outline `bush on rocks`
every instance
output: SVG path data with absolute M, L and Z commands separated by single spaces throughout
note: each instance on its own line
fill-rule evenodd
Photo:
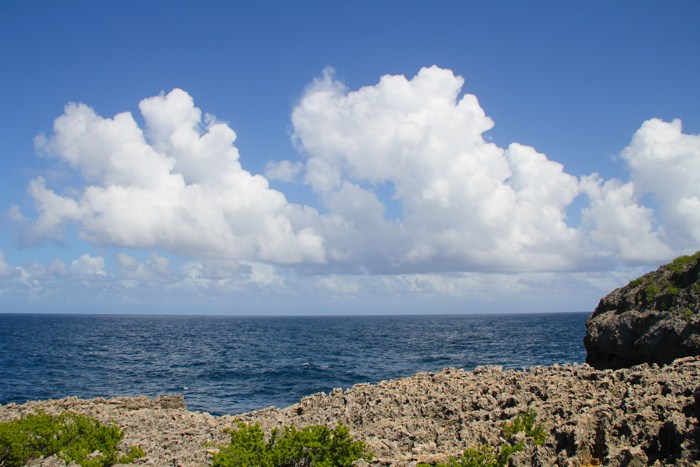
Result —
M 273 429 L 268 440 L 265 442 L 265 435 L 258 423 L 251 425 L 238 421 L 238 429 L 228 430 L 231 435 L 231 443 L 227 446 L 219 446 L 222 450 L 214 455 L 213 467 L 350 467 L 354 461 L 360 459 L 371 460 L 373 456 L 362 441 L 354 441 L 349 435 L 349 429 L 340 422 L 333 431 L 324 425 L 307 427 L 300 431 L 293 426 L 284 426 L 281 435 L 278 429 Z
M 56 455 L 67 463 L 75 462 L 84 467 L 107 467 L 115 464 L 131 463 L 134 459 L 145 456 L 141 447 L 131 447 L 127 456 L 119 456 L 118 445 L 125 434 L 116 426 L 107 426 L 90 417 L 65 410 L 61 415 L 49 415 L 41 410 L 35 415 L 30 414 L 25 417 L 8 422 L 0 423 L 0 467 L 20 467 L 31 459 Z

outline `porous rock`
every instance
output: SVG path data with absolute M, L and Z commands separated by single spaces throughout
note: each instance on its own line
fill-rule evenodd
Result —
M 108 424 L 111 419 L 125 431 L 122 447 L 141 444 L 148 456 L 136 464 L 185 467 L 210 465 L 216 448 L 207 443 L 227 444 L 229 438 L 222 429 L 236 426 L 236 419 L 261 425 L 266 431 L 285 425 L 305 426 L 325 424 L 333 428 L 339 420 L 349 427 L 354 438 L 364 440 L 376 454 L 371 466 L 415 466 L 418 462 L 437 463 L 460 454 L 466 448 L 488 443 L 495 446 L 503 442 L 502 431 L 504 423 L 530 407 L 549 433 L 543 446 L 526 443 L 525 451 L 511 457 L 512 466 L 552 466 L 571 467 L 589 465 L 622 466 L 646 465 L 665 466 L 697 465 L 700 460 L 700 357 L 688 357 L 663 367 L 645 364 L 618 370 L 597 370 L 586 364 L 572 364 L 504 371 L 501 367 L 480 367 L 472 371 L 450 368 L 437 373 L 420 373 L 410 377 L 372 384 L 358 384 L 345 391 L 337 389 L 328 394 L 314 394 L 287 408 L 270 408 L 241 415 L 216 417 L 205 413 L 187 411 L 181 396 L 81 400 L 73 398 L 0 406 L 0 421 L 12 419 L 39 409 L 52 413 L 69 410 L 92 416 Z M 37 461 L 40 466 L 56 465 L 56 458 Z
M 587 330 L 584 341 L 587 352 L 586 362 L 597 368 L 622 368 L 644 363 L 664 365 L 682 357 L 700 355 L 700 252 L 692 256 L 682 257 L 615 290 L 601 300 L 594 312 L 588 319 L 586 324 Z

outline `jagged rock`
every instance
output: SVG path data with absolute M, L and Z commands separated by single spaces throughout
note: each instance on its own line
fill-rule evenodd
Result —
M 503 442 L 502 425 L 530 407 L 549 433 L 543 446 L 526 443 L 525 451 L 511 457 L 511 466 L 631 466 L 635 465 L 684 466 L 698 465 L 700 461 L 700 357 L 688 357 L 663 367 L 645 364 L 618 370 L 597 370 L 586 364 L 577 364 L 503 371 L 502 367 L 481 367 L 471 371 L 449 368 L 437 373 L 420 373 L 408 378 L 357 385 L 345 391 L 335 390 L 329 394 L 314 394 L 287 408 L 271 408 L 236 416 L 215 417 L 209 414 L 187 411 L 180 396 L 156 399 L 128 398 L 83 400 L 72 398 L 0 406 L 0 421 L 10 420 L 40 409 L 53 413 L 70 410 L 92 416 L 106 424 L 113 420 L 126 434 L 119 448 L 140 444 L 148 457 L 137 460 L 136 465 L 189 467 L 211 465 L 216 448 L 207 443 L 228 444 L 229 437 L 222 429 L 236 426 L 236 419 L 259 424 L 266 431 L 285 425 L 305 426 L 325 424 L 333 428 L 339 420 L 349 427 L 354 438 L 363 440 L 371 446 L 377 457 L 368 465 L 373 467 L 388 466 L 415 467 L 420 461 L 433 464 L 461 454 L 464 449 L 486 443 L 497 445 Z M 32 463 L 38 467 L 61 467 L 60 459 L 50 458 Z
M 682 257 L 615 290 L 602 299 L 586 324 L 587 330 L 584 341 L 587 352 L 586 362 L 599 369 L 606 368 L 618 369 L 644 363 L 669 364 L 675 359 L 688 356 L 700 355 L 700 251 L 694 255 Z

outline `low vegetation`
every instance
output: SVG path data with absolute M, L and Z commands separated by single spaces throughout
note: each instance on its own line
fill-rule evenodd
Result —
M 678 310 L 687 318 L 692 317 L 693 312 L 687 310 L 695 308 L 700 294 L 700 283 L 694 278 L 689 276 L 687 272 L 689 268 L 694 266 L 700 259 L 700 251 L 692 255 L 681 256 L 675 259 L 671 263 L 661 266 L 658 271 L 648 273 L 629 282 L 628 289 L 634 289 L 634 304 L 639 304 L 645 307 L 668 311 Z
M 674 272 L 674 274 L 679 275 L 682 273 L 685 267 L 697 261 L 700 257 L 700 251 L 699 251 L 692 255 L 681 256 L 675 259 L 670 263 L 664 266 Z
M 131 447 L 127 455 L 119 456 L 118 444 L 122 441 L 124 434 L 117 426 L 104 425 L 91 417 L 67 411 L 59 415 L 51 415 L 39 410 L 36 415 L 31 415 L 9 422 L 0 423 L 0 467 L 21 467 L 32 459 L 55 455 L 67 463 L 75 462 L 83 467 L 107 467 L 117 464 L 129 463 L 145 455 L 141 447 Z M 365 442 L 352 440 L 347 427 L 339 422 L 333 430 L 324 425 L 312 426 L 299 430 L 292 426 L 284 426 L 282 430 L 274 429 L 267 437 L 258 424 L 251 425 L 238 421 L 238 428 L 227 430 L 231 437 L 228 446 L 210 445 L 220 448 L 213 458 L 213 467 L 350 467 L 354 461 L 361 459 L 369 461 L 374 457 Z M 503 444 L 494 447 L 487 444 L 465 450 L 459 458 L 451 458 L 446 464 L 437 464 L 437 467 L 506 467 L 513 453 L 523 451 L 528 438 L 536 445 L 543 445 L 547 435 L 541 422 L 535 423 L 536 414 L 531 408 L 505 424 L 502 431 Z
M 238 421 L 238 429 L 227 430 L 231 435 L 231 440 L 228 446 L 217 446 L 222 450 L 214 455 L 213 467 L 350 467 L 354 461 L 361 459 L 371 460 L 373 455 L 362 441 L 354 441 L 349 435 L 349 429 L 339 421 L 335 429 L 330 429 L 324 425 L 307 427 L 300 431 L 293 426 L 285 426 L 282 431 L 275 428 L 267 439 L 259 424 L 249 425 Z
M 531 439 L 534 445 L 542 445 L 546 439 L 546 432 L 541 422 L 534 424 L 536 415 L 532 409 L 527 409 L 527 411 L 518 415 L 514 420 L 504 423 L 503 434 L 506 442 L 496 447 L 486 444 L 473 448 L 466 449 L 462 455 L 457 458 L 451 457 L 447 463 L 438 463 L 435 467 L 506 467 L 512 454 L 524 450 L 526 440 Z M 516 435 L 521 432 L 525 435 L 516 443 Z M 429 467 L 429 464 L 419 464 L 419 467 Z
M 134 459 L 145 456 L 141 447 L 131 447 L 127 455 L 119 456 L 118 445 L 125 435 L 118 427 L 103 425 L 93 418 L 71 412 L 64 412 L 59 415 L 50 415 L 41 411 L 34 415 L 30 415 L 13 421 L 0 423 L 0 467 L 20 467 L 32 459 L 56 455 L 67 463 L 75 462 L 84 467 L 106 467 L 116 464 L 131 463 Z
M 324 425 L 308 427 L 300 431 L 293 426 L 285 426 L 282 431 L 275 429 L 267 437 L 258 424 L 250 425 L 239 421 L 237 429 L 228 430 L 231 436 L 231 440 L 228 446 L 216 446 L 221 450 L 214 456 L 213 467 L 350 467 L 354 461 L 361 459 L 371 460 L 373 455 L 362 441 L 354 441 L 349 435 L 349 429 L 340 422 L 333 431 Z M 512 454 L 523 451 L 528 438 L 536 445 L 543 445 L 547 434 L 541 422 L 535 423 L 536 414 L 530 409 L 508 422 L 504 423 L 502 435 L 506 442 L 497 447 L 485 445 L 467 449 L 458 459 L 452 458 L 445 464 L 437 464 L 437 467 L 454 467 L 458 466 L 479 467 L 506 467 Z M 423 467 L 429 467 L 429 464 L 418 464 Z

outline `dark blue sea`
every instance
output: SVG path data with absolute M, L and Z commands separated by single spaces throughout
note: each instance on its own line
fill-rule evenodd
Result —
M 532 366 L 585 361 L 583 342 L 587 313 L 555 314 L 292 317 L 81 315 L 42 315 L 0 314 L 0 404 L 73 396 L 83 398 L 171 394 L 183 394 L 189 410 L 199 410 L 218 415 L 242 413 L 271 406 L 286 407 L 311 394 L 339 387 L 345 389 L 355 384 L 408 376 L 423 371 L 437 372 L 446 367 L 472 369 L 480 365 L 498 365 L 518 369 Z

